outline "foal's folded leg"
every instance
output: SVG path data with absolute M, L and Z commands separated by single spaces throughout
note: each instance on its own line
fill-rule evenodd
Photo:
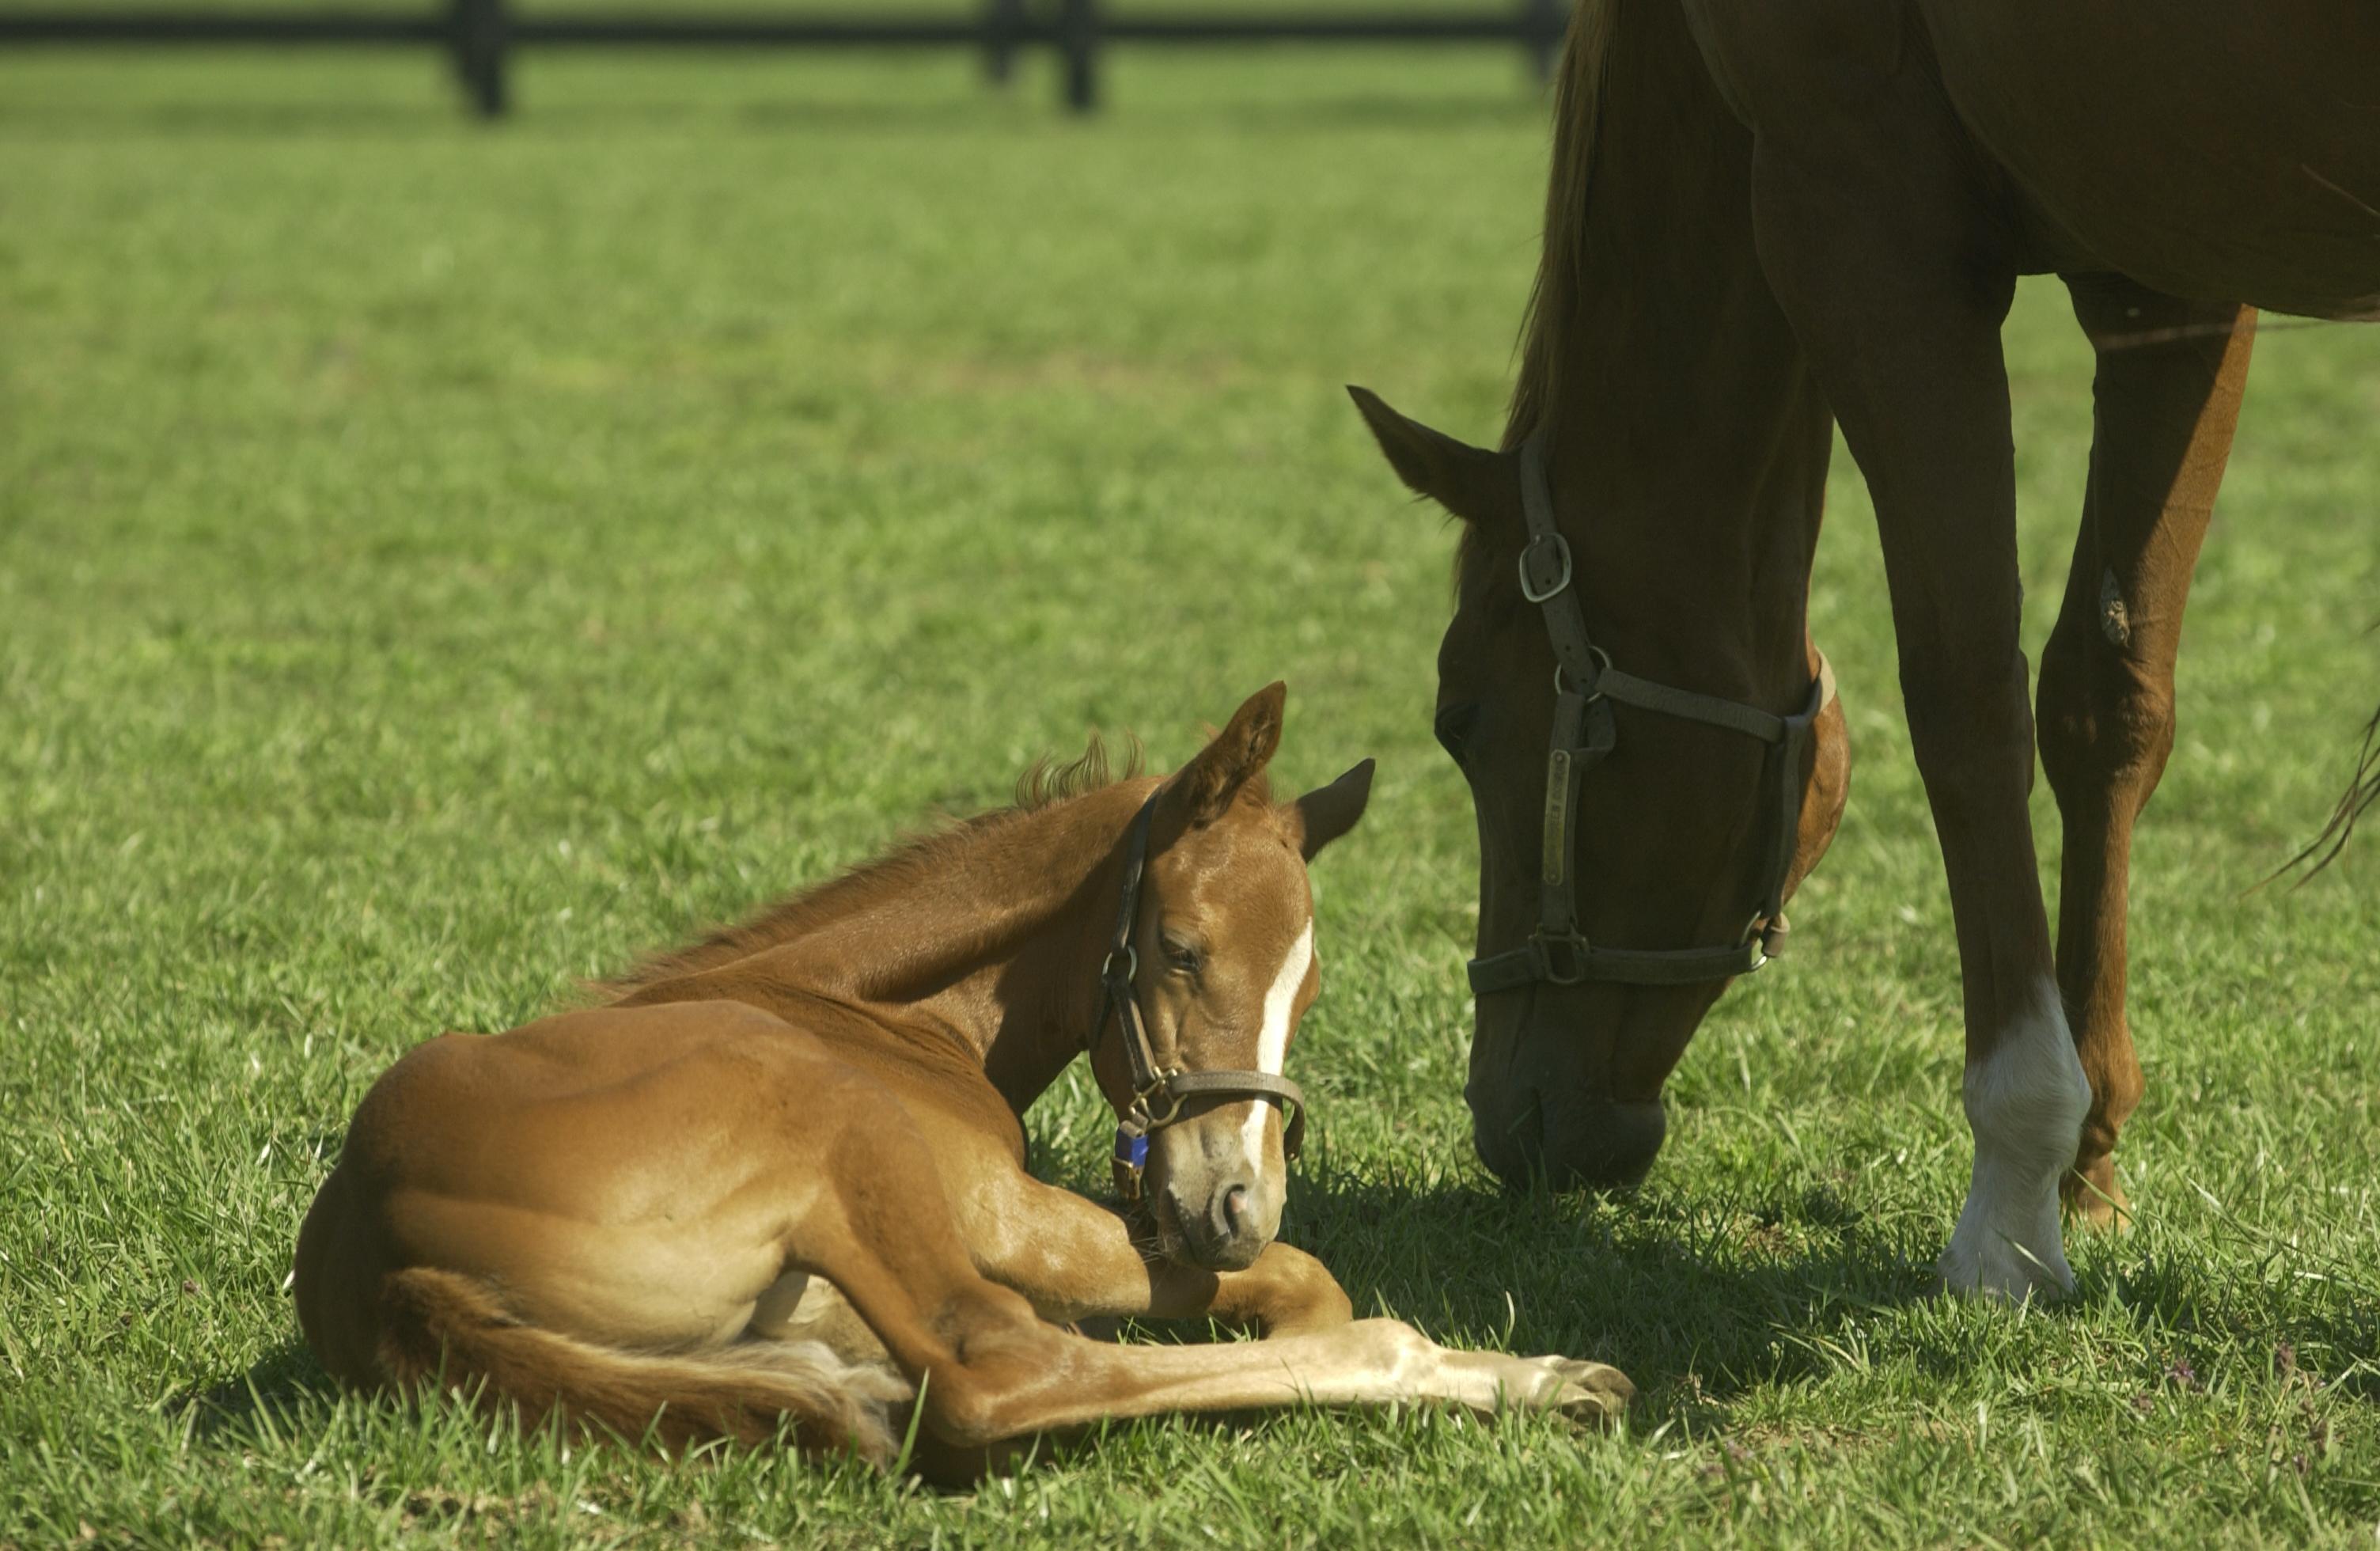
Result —
M 1026 1297 L 986 1275 L 922 1148 L 923 1138 L 908 1116 L 889 1097 L 880 1106 L 860 1102 L 825 1156 L 828 1173 L 787 1232 L 788 1263 L 830 1278 L 883 1342 L 904 1375 L 920 1388 L 924 1424 L 941 1444 L 962 1451 L 1107 1420 L 1175 1413 L 1218 1413 L 1307 1403 L 1349 1407 L 1433 1400 L 1488 1413 L 1512 1405 L 1602 1420 L 1623 1412 L 1633 1387 L 1617 1371 L 1597 1363 L 1447 1351 L 1397 1321 L 1369 1320 L 1260 1341 L 1179 1347 L 1122 1346 L 1089 1341 L 1050 1326 Z
M 1118 1316 L 1217 1319 L 1253 1327 L 1263 1336 L 1275 1337 L 1345 1326 L 1353 1317 L 1353 1305 L 1333 1277 L 1314 1255 L 1274 1242 L 1244 1271 L 1209 1271 L 1160 1257 L 1119 1213 L 1067 1191 L 1018 1173 L 987 1184 L 971 1197 L 962 1223 L 978 1264 L 990 1278 L 1024 1295 L 1045 1319 L 1063 1323 Z

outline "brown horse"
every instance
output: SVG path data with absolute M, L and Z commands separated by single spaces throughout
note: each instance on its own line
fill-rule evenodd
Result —
M 2247 369 L 2255 305 L 2332 317 L 2380 315 L 2380 13 L 2363 0 L 2174 0 L 2146 7 L 2096 0 L 1586 0 L 1574 21 L 1561 81 L 1545 246 L 1518 392 L 1500 453 L 1471 448 L 1356 396 L 1398 474 L 1463 519 L 1456 611 L 1440 655 L 1439 732 L 1473 785 L 1483 854 L 1470 1099 L 1479 1153 L 1500 1175 L 1609 1185 L 1640 1177 L 1663 1139 L 1662 1084 L 1722 987 L 1781 943 L 1783 900 L 1827 848 L 1845 798 L 1849 755 L 1829 675 L 1805 632 L 1807 586 L 1835 418 L 1869 482 L 1881 532 L 1912 739 L 1939 832 L 1961 950 L 1973 1177 L 1940 1269 L 1949 1288 L 2013 1296 L 2068 1284 L 2058 1195 L 2097 1223 L 2122 1208 L 2111 1153 L 2143 1088 L 2123 1012 L 2130 837 L 2174 740 L 2172 673 L 2188 585 L 2227 457 Z M 2098 355 L 2095 439 L 2071 576 L 2040 680 L 2041 754 L 2066 823 L 2061 917 L 2053 952 L 2027 812 L 2035 742 L 2021 647 L 2009 399 L 1998 333 L 2018 274 L 2059 273 Z
M 1597 1364 L 1444 1350 L 1393 1320 L 1351 1321 L 1351 1302 L 1318 1261 L 1274 1240 L 1304 1100 L 1281 1072 L 1295 1024 L 1319 988 L 1305 863 L 1362 816 L 1371 764 L 1287 804 L 1271 802 L 1263 771 L 1278 743 L 1283 688 L 1272 685 L 1172 779 L 1103 782 L 1104 760 L 1032 785 L 1020 807 L 970 820 L 645 968 L 609 1005 L 559 1014 L 492 1037 L 448 1034 L 407 1053 L 368 1093 L 298 1239 L 296 1297 L 307 1340 L 335 1377 L 358 1387 L 474 1384 L 485 1399 L 675 1447 L 713 1436 L 765 1442 L 784 1425 L 803 1447 L 888 1459 L 913 1401 L 922 1413 L 919 1466 L 946 1476 L 978 1469 L 991 1446 L 1113 1417 L 1435 1400 L 1488 1412 L 1506 1403 L 1600 1417 L 1625 1406 L 1626 1379 Z M 1139 1223 L 1026 1173 L 1022 1111 L 1085 1049 L 1119 1117 L 1118 1180 L 1148 1208 Z M 1097 1343 L 1050 1323 L 1111 1315 L 1210 1316 L 1258 1327 L 1262 1342 L 1164 1348 Z

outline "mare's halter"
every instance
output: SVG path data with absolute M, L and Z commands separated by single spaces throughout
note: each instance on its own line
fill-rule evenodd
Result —
M 1572 552 L 1554 522 L 1541 430 L 1525 440 L 1518 459 L 1528 539 L 1517 563 L 1523 596 L 1541 608 L 1557 660 L 1556 698 L 1542 826 L 1539 921 L 1524 946 L 1470 961 L 1467 973 L 1475 995 L 1516 988 L 1541 982 L 1561 987 L 1594 981 L 1674 987 L 1751 973 L 1782 951 L 1788 928 L 1781 902 L 1795 847 L 1803 795 L 1802 757 L 1818 715 L 1836 694 L 1833 676 L 1823 657 L 1804 709 L 1783 718 L 1741 703 L 1656 684 L 1617 670 L 1589 635 L 1572 580 Z M 1621 949 L 1591 944 L 1578 927 L 1572 838 L 1583 774 L 1616 747 L 1613 702 L 1740 733 L 1767 745 L 1761 777 L 1772 812 L 1758 899 L 1742 941 L 1723 946 L 1666 950 Z
M 1093 1043 L 1113 1012 L 1127 1062 L 1134 1097 L 1115 1133 L 1112 1160 L 1116 1187 L 1127 1203 L 1140 1200 L 1150 1134 L 1183 1119 L 1182 1109 L 1189 1099 L 1219 1096 L 1272 1100 L 1285 1110 L 1284 1157 L 1293 1159 L 1300 1150 L 1306 1105 L 1299 1085 L 1284 1077 L 1257 1070 L 1186 1072 L 1159 1062 L 1137 1004 L 1135 987 L 1137 961 L 1134 941 L 1156 794 L 1138 809 L 1128 832 L 1118 919 L 1100 972 L 1102 1005 L 1093 1025 Z

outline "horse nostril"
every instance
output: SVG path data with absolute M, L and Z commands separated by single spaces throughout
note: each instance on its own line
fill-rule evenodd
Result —
M 1222 1194 L 1220 1209 L 1222 1227 L 1227 1235 L 1235 1235 L 1244 1230 L 1248 1213 L 1247 1194 L 1245 1186 L 1234 1184 Z

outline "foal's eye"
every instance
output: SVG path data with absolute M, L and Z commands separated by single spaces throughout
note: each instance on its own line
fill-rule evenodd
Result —
M 1451 758 L 1459 765 L 1463 763 L 1467 741 L 1479 716 L 1482 704 L 1475 701 L 1447 706 L 1439 711 L 1434 721 L 1434 734 Z
M 1203 958 L 1198 949 L 1169 934 L 1160 937 L 1160 947 L 1169 967 L 1179 972 L 1195 975 L 1202 967 Z

